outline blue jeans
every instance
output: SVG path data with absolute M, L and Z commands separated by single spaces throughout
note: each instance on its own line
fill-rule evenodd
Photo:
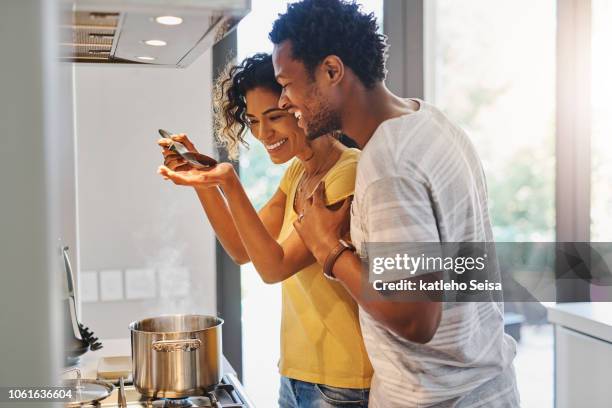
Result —
M 369 389 L 356 389 L 332 387 L 321 384 L 310 383 L 285 377 L 281 377 L 281 383 L 279 397 L 279 408 L 359 408 L 357 407 L 368 408 Z

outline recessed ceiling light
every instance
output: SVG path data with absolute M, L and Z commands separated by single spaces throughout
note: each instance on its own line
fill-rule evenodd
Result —
M 147 56 L 137 56 L 138 59 L 146 61 L 151 61 L 155 60 L 155 57 Z
M 151 46 L 161 47 L 162 46 L 166 46 L 167 44 L 166 42 L 162 40 L 158 40 L 152 39 L 153 40 L 148 40 L 144 41 L 145 44 Z
M 173 16 L 159 16 L 155 18 L 155 21 L 160 24 L 167 25 L 178 25 L 182 23 L 183 19 L 179 17 Z

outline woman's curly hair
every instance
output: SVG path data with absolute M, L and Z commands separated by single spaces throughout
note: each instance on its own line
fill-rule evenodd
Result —
M 240 144 L 248 146 L 245 137 L 249 126 L 246 114 L 246 95 L 248 91 L 260 87 L 276 92 L 280 95 L 282 90 L 281 86 L 276 82 L 271 54 L 259 53 L 244 59 L 239 65 L 228 64 L 224 71 L 216 81 L 214 92 L 215 131 L 218 143 L 227 149 L 229 158 L 233 160 L 237 159 Z

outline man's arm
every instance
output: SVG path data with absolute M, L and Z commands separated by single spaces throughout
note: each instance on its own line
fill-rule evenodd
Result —
M 421 301 L 412 300 L 419 296 L 418 290 L 411 294 L 411 300 L 396 301 L 390 300 L 376 290 L 367 282 L 368 276 L 367 271 L 364 272 L 360 258 L 351 251 L 344 251 L 337 259 L 332 270 L 335 277 L 341 282 L 357 303 L 373 317 L 399 336 L 410 341 L 423 344 L 429 342 L 436 332 L 441 319 L 442 306 L 440 302 L 427 300 Z M 328 255 L 339 241 L 327 239 L 321 241 L 313 253 L 319 263 L 323 264 Z M 437 274 L 418 276 L 419 280 L 430 281 L 440 279 Z M 427 294 L 423 294 L 423 299 L 427 299 Z
M 333 273 L 343 284 L 356 301 L 373 317 L 398 335 L 413 342 L 426 343 L 434 336 L 439 325 L 442 311 L 442 303 L 431 300 L 415 301 L 419 293 L 413 292 L 410 299 L 399 301 L 390 300 L 376 290 L 367 282 L 368 276 L 363 272 L 360 258 L 350 251 L 344 251 L 336 261 L 333 267 Z M 368 216 L 369 240 L 373 242 L 435 242 L 439 240 L 431 208 L 415 205 L 406 205 L 406 194 L 412 200 L 429 203 L 427 192 L 422 191 L 424 187 L 418 183 L 403 184 L 400 179 L 387 179 L 372 188 L 366 194 L 366 200 L 363 204 L 368 208 Z M 323 265 L 328 256 L 337 245 L 349 220 L 349 205 L 344 205 L 338 212 L 325 208 L 322 197 L 324 193 L 323 186 L 319 186 L 313 197 L 312 204 L 307 205 L 301 222 L 296 222 L 294 226 L 318 262 Z M 420 275 L 417 279 L 431 281 L 439 278 L 438 274 Z M 384 203 L 384 210 L 377 209 L 377 203 Z M 420 218 L 418 223 L 410 221 L 416 216 Z M 427 299 L 426 294 L 422 294 L 422 299 Z M 411 227 L 401 228 L 409 223 Z

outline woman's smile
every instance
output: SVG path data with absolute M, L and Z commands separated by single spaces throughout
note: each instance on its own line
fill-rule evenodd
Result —
M 280 148 L 283 144 L 289 140 L 286 138 L 283 139 L 281 139 L 281 140 L 271 144 L 264 144 L 266 149 L 270 152 L 275 151 Z

